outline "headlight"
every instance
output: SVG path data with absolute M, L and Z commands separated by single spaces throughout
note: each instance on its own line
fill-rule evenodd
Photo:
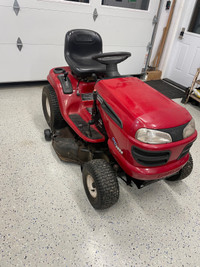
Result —
M 184 129 L 183 132 L 183 138 L 186 138 L 192 135 L 195 131 L 195 122 L 193 118 L 187 125 Z
M 161 144 L 168 143 L 172 142 L 172 138 L 171 138 L 170 134 L 161 131 L 149 129 L 144 128 L 140 128 L 136 133 L 136 139 L 142 142 L 150 144 Z

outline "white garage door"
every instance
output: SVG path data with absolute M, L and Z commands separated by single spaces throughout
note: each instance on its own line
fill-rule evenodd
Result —
M 64 58 L 64 41 L 65 33 L 69 30 L 77 28 L 85 28 L 95 30 L 101 34 L 103 41 L 104 51 L 130 51 L 133 55 L 126 62 L 122 63 L 119 69 L 122 74 L 127 74 L 140 73 L 145 63 L 145 58 L 147 51 L 147 46 L 151 38 L 153 27 L 152 20 L 157 11 L 159 0 L 109 0 L 81 0 L 77 1 L 61 0 L 0 0 L 0 22 L 1 27 L 0 44 L 0 67 L 1 73 L 0 78 L 0 82 L 11 82 L 24 81 L 45 80 L 50 68 L 58 66 L 66 65 Z M 17 48 L 17 39 L 19 44 Z

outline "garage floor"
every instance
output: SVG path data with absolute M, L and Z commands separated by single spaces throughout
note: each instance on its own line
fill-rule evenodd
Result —
M 43 131 L 47 126 L 43 116 L 41 105 L 41 86 L 16 86 L 10 87 L 1 86 L 0 91 L 0 182 L 0 243 L 1 247 L 0 262 L 0 267 L 19 266 L 78 266 L 82 267 L 89 266 L 97 267 L 106 266 L 129 266 L 170 266 L 181 267 L 190 266 L 195 267 L 200 266 L 200 187 L 199 154 L 200 148 L 199 137 L 191 150 L 194 160 L 194 171 L 185 181 L 172 183 L 161 181 L 139 190 L 134 186 L 129 188 L 120 179 L 120 199 L 116 205 L 106 211 L 95 211 L 90 205 L 86 197 L 82 183 L 80 167 L 76 165 L 63 163 L 57 157 L 50 144 L 44 140 Z M 186 107 L 196 120 L 196 126 L 200 133 L 200 108 L 187 104 Z M 180 103 L 180 98 L 175 101 Z

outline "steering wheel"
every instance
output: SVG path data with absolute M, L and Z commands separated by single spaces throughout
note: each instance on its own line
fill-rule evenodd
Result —
M 125 60 L 132 55 L 128 52 L 111 52 L 109 53 L 101 53 L 94 56 L 92 58 L 100 63 L 101 63 L 106 65 L 106 75 L 109 77 L 115 77 L 120 76 L 120 75 L 117 68 L 117 64 Z

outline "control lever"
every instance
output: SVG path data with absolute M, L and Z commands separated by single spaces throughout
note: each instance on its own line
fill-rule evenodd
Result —
M 67 80 L 68 72 L 65 72 L 64 75 L 64 80 L 66 81 Z
M 92 119 L 88 122 L 89 128 L 90 137 L 91 135 L 92 137 L 91 130 L 90 126 L 94 124 L 95 124 L 96 120 L 97 112 L 97 106 L 96 102 L 97 98 L 97 92 L 98 91 L 94 90 L 93 94 L 93 98 L 94 102 L 93 100 L 92 115 Z

